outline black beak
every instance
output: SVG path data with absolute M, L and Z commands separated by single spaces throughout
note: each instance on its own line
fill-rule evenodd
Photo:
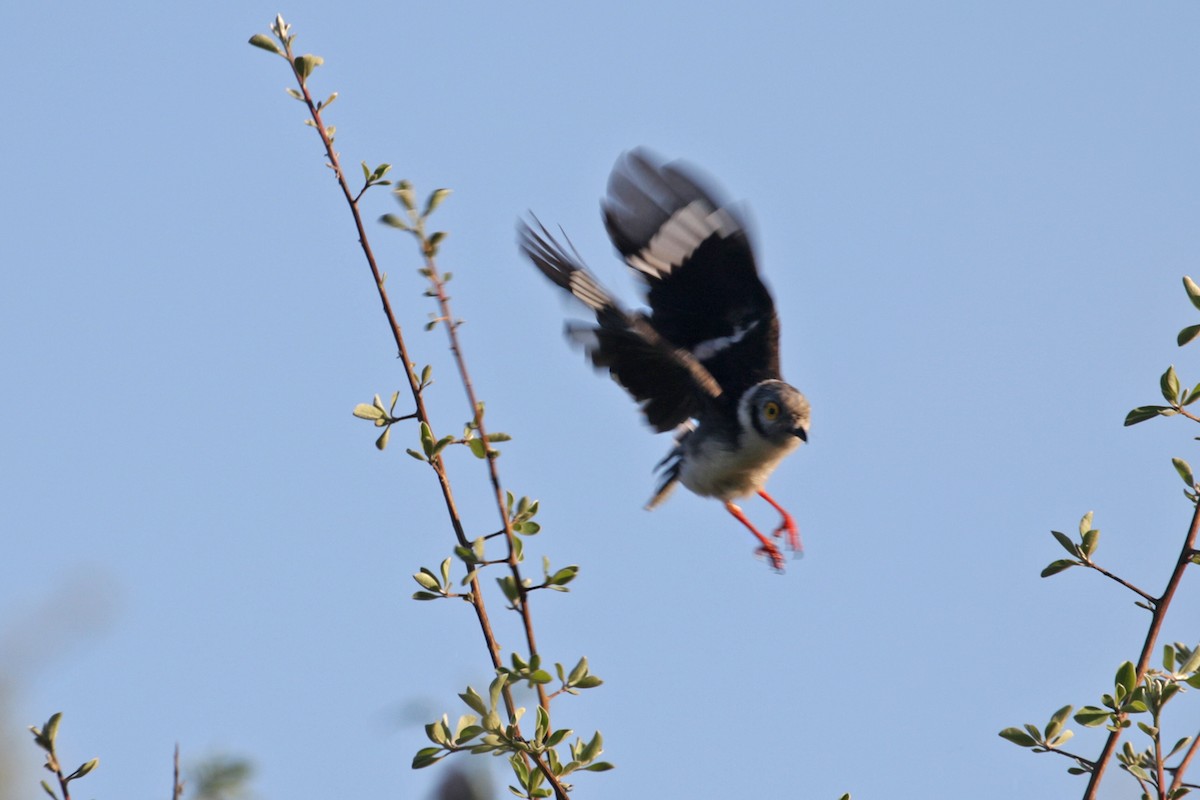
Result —
M 808 437 L 806 428 L 802 427 L 798 427 L 793 430 L 793 434 L 804 442 L 808 442 Z

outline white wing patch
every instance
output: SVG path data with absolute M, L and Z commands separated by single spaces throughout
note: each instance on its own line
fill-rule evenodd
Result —
M 581 269 L 577 269 L 569 274 L 569 290 L 577 298 L 594 311 L 599 311 L 611 304 L 611 300 L 607 293 L 598 284 L 589 273 Z
M 723 209 L 713 209 L 704 199 L 697 199 L 671 216 L 642 250 L 627 259 L 630 266 L 651 277 L 658 278 L 666 275 L 692 255 L 698 246 L 715 233 L 725 238 L 739 230 L 739 224 Z
M 713 357 L 725 349 L 741 341 L 758 326 L 760 320 L 755 320 L 748 325 L 737 328 L 729 335 L 699 342 L 691 351 L 696 358 L 703 362 Z

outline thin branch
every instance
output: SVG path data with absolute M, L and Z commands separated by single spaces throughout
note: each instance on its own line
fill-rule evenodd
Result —
M 1190 525 L 1175 566 L 1161 597 L 1150 599 L 1153 609 L 1151 621 L 1137 665 L 1135 685 L 1140 685 L 1143 681 L 1163 623 L 1177 588 L 1195 550 L 1198 532 L 1200 528 L 1200 504 L 1196 504 Z M 1108 738 L 1091 774 L 1083 800 L 1096 800 L 1099 785 L 1108 764 L 1116 750 L 1122 730 L 1119 726 L 1110 732 Z M 1125 715 L 1119 715 L 1121 721 Z
M 317 105 L 308 90 L 305 79 L 297 70 L 290 42 L 283 40 L 285 57 L 290 65 L 311 118 L 324 146 L 328 161 L 351 212 L 359 238 L 361 248 L 370 268 L 381 303 L 401 359 L 416 409 L 415 416 L 419 421 L 429 424 L 429 416 L 423 400 L 422 388 L 409 355 L 400 325 L 393 311 L 384 284 L 384 278 L 371 249 L 358 202 L 366 188 L 354 195 L 351 190 Z M 472 570 L 470 581 L 472 602 L 494 669 L 498 670 L 503 667 L 501 652 L 487 613 L 477 572 Z M 437 454 L 429 459 L 439 483 L 448 516 L 459 544 L 465 548 L 470 546 L 454 497 L 441 455 Z M 553 788 L 558 800 L 567 800 L 568 794 L 547 763 L 538 755 L 528 754 Z M 513 557 L 511 525 L 504 509 L 498 475 L 489 457 L 493 485 L 501 502 L 502 515 L 509 543 L 509 564 L 518 577 Z M 516 704 L 507 684 L 502 694 L 511 724 L 517 736 L 521 736 L 516 718 Z M 455 338 L 452 348 L 474 409 L 478 408 Z M 521 610 L 532 655 L 534 651 L 532 624 L 527 612 L 527 604 L 522 597 Z M 539 685 L 539 696 L 545 706 L 544 692 Z M 444 305 L 444 294 L 439 290 L 439 303 Z M 476 410 L 476 423 L 482 423 Z M 481 425 L 480 436 L 486 435 Z
M 1120 584 L 1140 596 L 1150 604 L 1155 605 L 1159 601 L 1154 596 L 1094 563 L 1089 560 L 1084 564 L 1105 576 Z
M 529 590 L 524 586 L 514 546 L 512 524 L 507 509 L 504 491 L 494 458 L 489 455 L 485 458 L 494 496 L 508 550 L 506 559 L 519 594 L 520 602 L 515 604 L 522 619 L 530 660 L 538 655 L 531 613 L 529 609 Z M 487 447 L 487 434 L 484 418 L 457 334 L 457 324 L 452 322 L 453 316 L 445 290 L 445 285 L 432 257 L 426 256 L 427 273 L 433 286 L 441 315 L 448 321 L 444 326 L 449 340 L 449 347 L 454 358 L 473 416 L 473 422 Z M 540 706 L 549 714 L 549 698 L 542 683 L 536 686 Z
M 173 800 L 180 800 L 183 794 L 184 786 L 180 776 L 180 749 L 177 742 L 174 750 L 173 769 Z
M 1190 762 L 1195 757 L 1200 746 L 1200 731 L 1193 738 L 1183 758 L 1178 766 L 1173 770 L 1174 776 L 1169 788 L 1172 792 L 1184 785 L 1183 780 Z

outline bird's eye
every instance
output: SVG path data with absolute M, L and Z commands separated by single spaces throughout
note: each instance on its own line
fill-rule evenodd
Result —
M 780 415 L 780 408 L 777 402 L 769 401 L 763 406 L 763 414 L 766 420 L 771 421 L 775 420 Z

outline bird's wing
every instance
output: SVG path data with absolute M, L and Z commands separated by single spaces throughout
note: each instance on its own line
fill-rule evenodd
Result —
M 595 313 L 598 325 L 568 324 L 567 331 L 570 338 L 584 346 L 596 368 L 605 369 L 638 401 L 649 423 L 659 432 L 673 429 L 699 414 L 707 405 L 720 401 L 722 394 L 720 385 L 698 360 L 687 351 L 670 343 L 641 315 L 627 313 L 594 278 L 577 253 L 564 247 L 535 219 L 538 230 L 523 222 L 518 225 L 519 246 L 527 257 L 553 282 L 568 291 Z
M 692 353 L 732 397 L 761 380 L 779 378 L 779 325 L 771 295 L 758 275 L 753 250 L 745 225 L 737 209 L 719 199 L 716 192 L 704 186 L 703 179 L 680 162 L 662 163 L 641 148 L 622 154 L 613 169 L 602 208 L 610 239 L 628 264 L 642 276 L 648 285 L 649 319 L 655 330 L 671 343 Z

